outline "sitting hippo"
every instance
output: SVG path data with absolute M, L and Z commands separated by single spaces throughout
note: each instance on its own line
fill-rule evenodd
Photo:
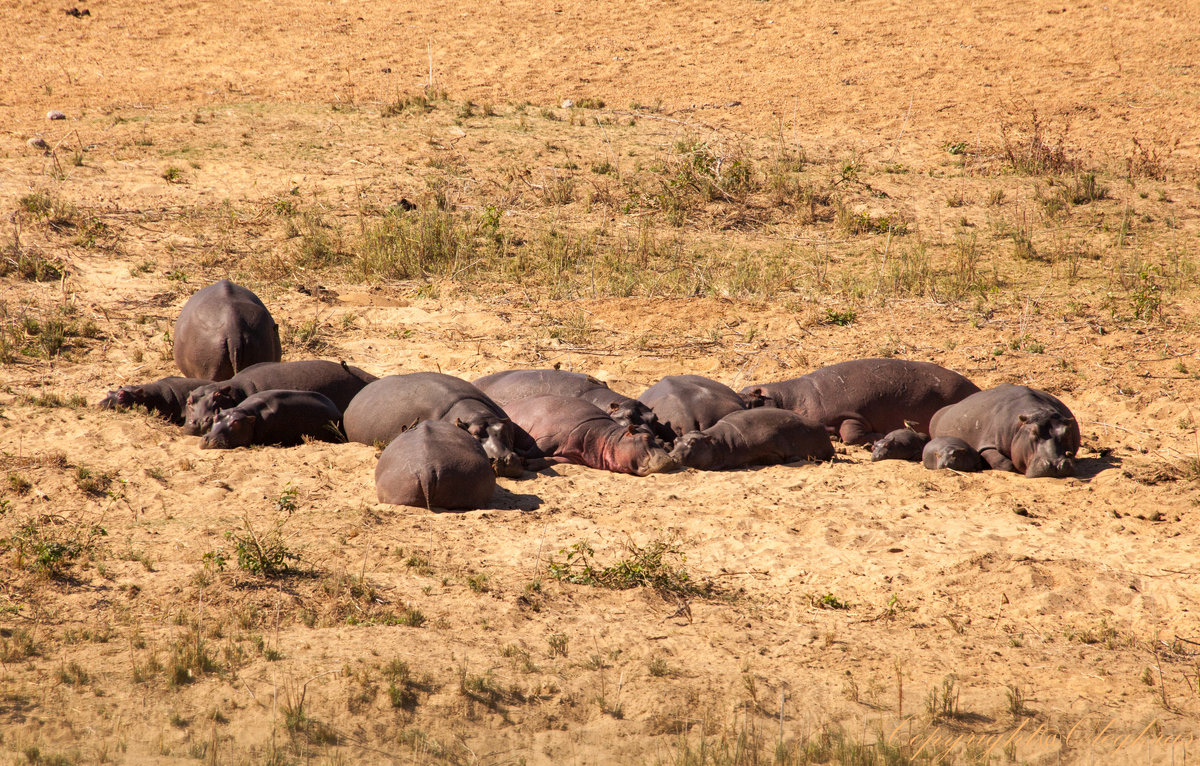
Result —
M 705 470 L 718 470 L 753 465 L 767 465 L 792 462 L 803 459 L 814 460 L 828 460 L 834 457 L 834 448 L 824 428 L 806 421 L 794 412 L 773 408 L 760 408 L 731 412 L 706 430 L 689 432 L 676 439 L 670 456 L 683 466 Z
M 343 412 L 357 393 L 377 378 L 363 370 L 341 363 L 319 360 L 261 363 L 247 368 L 229 380 L 212 384 L 193 390 L 188 396 L 185 412 L 184 432 L 191 435 L 201 435 L 209 430 L 218 412 L 235 406 L 251 394 L 273 389 L 311 391 L 322 394 Z
M 195 389 L 212 383 L 211 380 L 173 376 L 142 385 L 128 385 L 111 392 L 97 405 L 102 409 L 111 409 L 136 406 L 141 406 L 175 425 L 182 425 L 188 395 Z
M 1080 433 L 1076 419 L 1062 402 L 1048 393 L 1024 386 L 1002 384 L 994 388 L 977 393 L 938 411 L 933 417 L 929 433 L 934 437 L 957 437 L 979 452 L 985 463 L 992 469 L 1018 472 L 1030 477 L 1067 477 L 1075 474 L 1075 455 L 1080 446 Z
M 697 375 L 666 376 L 642 393 L 637 399 L 649 407 L 657 416 L 659 426 L 656 432 L 663 442 L 669 444 L 685 433 L 707 429 L 730 413 L 763 404 L 763 397 L 753 394 L 741 395 L 719 382 Z
M 277 325 L 260 299 L 252 291 L 226 280 L 222 280 L 198 291 L 185 303 L 175 324 L 173 341 L 174 359 L 184 375 L 218 381 L 229 379 L 243 369 L 261 362 L 280 362 L 281 348 Z
M 496 476 L 488 457 L 479 441 L 462 429 L 445 421 L 427 420 L 395 437 L 381 454 L 375 472 L 378 502 L 427 508 L 470 509 L 485 507 L 490 503 L 496 488 Z
M 499 475 L 513 478 L 521 476 L 525 468 L 521 457 L 514 451 L 519 435 L 505 411 L 485 394 L 469 382 L 453 376 L 434 372 L 419 372 L 384 377 L 363 388 L 345 411 L 345 427 L 349 440 L 366 444 L 387 444 L 407 428 L 426 420 L 442 420 L 452 424 L 459 424 L 480 441 Z
M 532 370 L 513 370 L 494 373 L 475 380 L 473 384 L 502 407 L 520 399 L 544 395 L 575 397 L 590 402 L 609 414 L 617 424 L 647 426 L 653 433 L 657 426 L 657 417 L 651 409 L 641 402 L 613 391 L 603 382 L 589 375 L 553 369 L 536 369 Z
M 928 434 L 916 431 L 911 421 L 906 421 L 905 428 L 891 431 L 872 445 L 872 461 L 888 460 L 893 459 L 916 462 L 921 460 L 924 448 L 930 438 Z
M 942 436 L 931 440 L 925 445 L 922 455 L 922 462 L 925 468 L 932 470 L 947 469 L 963 472 L 977 472 L 983 470 L 983 462 L 979 453 L 963 440 L 953 437 Z
M 915 430 L 928 432 L 929 420 L 942 407 L 959 401 L 979 391 L 977 386 L 961 375 L 932 363 L 880 358 L 847 361 L 822 368 L 795 379 L 775 383 L 747 386 L 742 394 L 759 394 L 779 407 L 797 412 L 811 421 L 820 423 L 845 444 L 871 444 L 886 434 L 905 427 L 905 421 L 912 421 Z
M 339 427 L 342 413 L 327 397 L 315 392 L 290 390 L 268 390 L 249 396 L 235 407 L 222 410 L 216 417 L 212 427 L 201 439 L 200 449 L 230 449 L 244 446 L 277 444 L 288 445 L 299 444 L 305 436 L 326 441 L 345 441 Z
M 512 402 L 506 410 L 513 420 L 536 444 L 536 455 L 599 469 L 643 476 L 653 473 L 671 471 L 678 467 L 657 439 L 634 426 L 621 426 L 596 406 L 574 397 L 540 396 Z

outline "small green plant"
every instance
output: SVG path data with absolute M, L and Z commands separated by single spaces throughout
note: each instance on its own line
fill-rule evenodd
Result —
M 686 567 L 686 557 L 676 543 L 659 539 L 640 547 L 629 540 L 625 545 L 626 558 L 608 566 L 599 565 L 596 561 L 594 548 L 584 540 L 559 551 L 562 560 L 551 559 L 548 565 L 548 573 L 552 578 L 565 582 L 615 589 L 627 589 L 637 587 L 649 587 L 662 592 L 685 596 L 712 596 L 716 592 L 711 582 L 695 582 Z
M 15 555 L 14 563 L 17 568 L 32 571 L 54 579 L 67 579 L 76 563 L 96 551 L 101 537 L 107 536 L 107 530 L 97 525 L 70 521 L 63 516 L 46 514 L 26 521 L 9 537 L 0 539 L 0 552 L 12 551 Z
M 557 656 L 566 657 L 568 653 L 568 638 L 565 634 L 557 633 L 549 636 L 547 640 L 549 651 L 549 656 L 552 658 Z
M 174 166 L 168 166 L 160 176 L 168 183 L 173 184 L 182 182 L 184 172 L 181 168 Z
M 838 326 L 848 326 L 854 323 L 857 317 L 855 309 L 848 308 L 843 311 L 839 311 L 832 309 L 825 309 L 826 318 L 826 322 Z
M 815 607 L 822 609 L 847 610 L 851 608 L 849 602 L 843 600 L 830 592 L 820 596 L 814 595 L 809 595 L 810 603 Z

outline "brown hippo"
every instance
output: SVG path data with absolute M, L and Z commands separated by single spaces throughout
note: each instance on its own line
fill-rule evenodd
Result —
M 666 376 L 642 393 L 637 400 L 650 407 L 657 416 L 659 426 L 656 432 L 664 443 L 669 444 L 683 434 L 708 428 L 730 413 L 763 404 L 764 398 L 755 394 L 741 395 L 719 382 L 697 375 Z
M 530 370 L 513 370 L 494 373 L 475 380 L 474 384 L 502 407 L 520 399 L 544 395 L 566 396 L 580 398 L 595 405 L 607 413 L 620 425 L 645 425 L 653 432 L 657 426 L 657 418 L 654 412 L 643 403 L 613 391 L 603 382 L 587 374 L 551 369 L 534 369 Z
M 432 372 L 418 372 L 384 377 L 363 388 L 345 410 L 345 427 L 349 440 L 367 444 L 387 444 L 405 429 L 425 420 L 443 420 L 452 424 L 460 423 L 481 442 L 485 451 L 493 461 L 497 474 L 508 477 L 519 477 L 524 471 L 523 460 L 514 451 L 519 435 L 505 411 L 485 394 L 469 382 L 450 375 Z
M 184 375 L 218 381 L 229 379 L 243 369 L 260 362 L 278 362 L 281 358 L 281 347 L 277 325 L 260 299 L 252 291 L 226 280 L 222 280 L 198 291 L 190 297 L 182 309 L 174 328 L 174 360 Z
M 938 411 L 931 420 L 930 433 L 934 438 L 946 436 L 959 438 L 975 449 L 990 468 L 1024 473 L 1029 478 L 1074 476 L 1075 456 L 1080 446 L 1080 434 L 1077 421 L 1066 405 L 1049 393 L 1024 386 L 1002 384 L 994 388 L 977 393 Z
M 182 425 L 188 395 L 195 389 L 210 384 L 211 380 L 170 376 L 147 384 L 123 386 L 114 391 L 110 391 L 98 406 L 102 409 L 112 409 L 135 406 L 140 406 L 176 425 Z
M 905 428 L 893 430 L 872 444 L 872 461 L 895 459 L 916 462 L 921 460 L 924 447 L 930 439 L 929 435 L 915 430 L 913 422 L 907 420 Z
M 683 466 L 705 470 L 718 470 L 753 465 L 768 465 L 802 460 L 832 460 L 834 450 L 828 434 L 822 426 L 807 422 L 799 415 L 790 411 L 773 408 L 758 408 L 734 411 L 703 431 L 693 431 L 676 438 L 670 456 Z
M 257 444 L 266 445 L 273 444 L 292 445 L 300 443 L 305 436 L 326 441 L 345 441 L 339 427 L 341 412 L 328 398 L 317 392 L 273 389 L 249 395 L 234 408 L 225 409 L 218 413 L 211 428 L 201 439 L 200 449 L 229 449 Z
M 192 391 L 188 396 L 185 412 L 184 432 L 194 436 L 208 432 L 218 411 L 233 407 L 252 394 L 272 389 L 312 391 L 322 394 L 343 412 L 357 393 L 376 377 L 358 368 L 341 363 L 321 360 L 306 360 L 290 362 L 265 362 L 247 368 L 228 380 L 207 385 Z
M 381 453 L 375 473 L 378 502 L 427 508 L 470 509 L 485 507 L 490 503 L 496 487 L 496 475 L 480 441 L 453 424 L 438 420 L 426 420 L 396 436 Z
M 678 466 L 656 438 L 634 426 L 622 426 L 593 404 L 573 397 L 539 396 L 513 402 L 506 410 L 515 423 L 536 443 L 536 455 L 599 469 L 642 476 L 673 470 Z
M 979 391 L 978 387 L 960 374 L 931 363 L 883 358 L 847 361 L 822 368 L 795 379 L 773 383 L 748 386 L 741 393 L 762 395 L 779 407 L 795 411 L 814 422 L 823 424 L 832 435 L 847 444 L 870 444 L 890 432 L 905 427 L 905 421 L 913 421 L 915 430 L 928 432 L 929 421 L 937 410 Z
M 922 460 L 924 467 L 931 470 L 948 469 L 964 472 L 977 472 L 983 470 L 983 462 L 979 453 L 963 440 L 953 437 L 942 436 L 930 440 L 923 449 Z

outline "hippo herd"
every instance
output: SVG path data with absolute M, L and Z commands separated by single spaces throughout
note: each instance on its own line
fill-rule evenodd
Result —
M 1062 401 L 1043 391 L 1008 383 L 983 391 L 962 375 L 931 363 L 889 359 L 863 359 L 841 362 L 786 381 L 749 385 L 739 392 L 713 380 L 693 375 L 666 376 L 635 399 L 621 395 L 590 375 L 553 369 L 501 371 L 470 382 L 441 372 L 419 372 L 378 377 L 343 362 L 312 360 L 282 362 L 278 328 L 263 303 L 249 290 L 224 280 L 198 291 L 184 306 L 174 331 L 175 360 L 185 376 L 117 388 L 100 401 L 102 409 L 139 406 L 201 438 L 200 447 L 222 449 L 259 444 L 295 444 L 307 439 L 360 442 L 383 448 L 374 474 L 381 503 L 458 509 L 486 507 L 494 494 L 497 475 L 514 478 L 560 461 L 640 476 L 686 467 L 705 471 L 833 458 L 833 440 L 872 448 L 872 460 L 897 459 L 922 462 L 929 469 L 1016 471 L 1030 477 L 1072 477 L 1080 438 L 1077 422 Z

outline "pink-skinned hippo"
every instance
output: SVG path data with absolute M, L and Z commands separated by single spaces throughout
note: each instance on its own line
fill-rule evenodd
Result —
M 932 470 L 948 469 L 964 472 L 977 472 L 983 470 L 983 461 L 979 453 L 961 438 L 942 436 L 930 440 L 925 446 L 922 453 L 922 462 L 925 468 Z
M 778 407 L 795 411 L 810 420 L 824 425 L 834 437 L 847 444 L 871 444 L 886 434 L 905 427 L 905 421 L 912 421 L 914 430 L 928 432 L 929 421 L 940 408 L 959 401 L 979 391 L 976 385 L 960 374 L 931 363 L 883 358 L 846 361 L 819 369 L 798 378 L 780 382 L 747 386 L 741 393 L 761 395 Z
M 665 377 L 639 395 L 638 400 L 649 407 L 657 416 L 659 427 L 656 432 L 663 442 L 669 444 L 684 434 L 693 431 L 701 431 L 714 425 L 729 413 L 762 405 L 764 398 L 755 394 L 741 395 L 722 383 L 697 375 L 678 375 Z
M 178 367 L 186 376 L 220 381 L 229 379 L 242 370 L 260 362 L 278 362 L 281 358 L 281 347 L 277 325 L 260 299 L 252 291 L 226 280 L 221 280 L 198 291 L 185 303 L 175 324 L 173 340 L 174 358 Z
M 678 466 L 656 438 L 635 426 L 622 426 L 593 404 L 573 397 L 539 396 L 512 402 L 506 411 L 513 420 L 536 444 L 536 455 L 562 462 L 578 464 L 599 469 L 642 476 L 674 470 Z
M 385 376 L 363 388 L 346 409 L 344 422 L 348 440 L 362 443 L 386 445 L 407 428 L 425 420 L 440 420 L 461 425 L 481 443 L 499 475 L 512 478 L 519 477 L 524 471 L 523 459 L 514 450 L 521 436 L 504 410 L 469 381 L 434 371 Z
M 310 391 L 322 394 L 343 412 L 357 393 L 377 377 L 348 364 L 322 360 L 304 360 L 289 362 L 266 362 L 249 367 L 228 380 L 207 385 L 192 391 L 188 396 L 185 412 L 184 432 L 193 435 L 201 435 L 209 430 L 218 412 L 235 406 L 250 395 L 271 389 Z
M 382 503 L 429 508 L 442 508 L 459 510 L 482 508 L 490 504 L 496 488 L 496 476 L 490 460 L 478 439 L 453 424 L 438 420 L 426 420 L 395 437 L 383 451 L 376 466 L 375 477 L 378 501 Z
M 929 435 L 915 430 L 913 422 L 908 421 L 905 428 L 893 430 L 872 444 L 872 461 L 889 460 L 903 460 L 913 462 L 921 461 L 924 448 L 930 439 Z
M 720 470 L 752 465 L 768 465 L 805 460 L 825 461 L 834 458 L 834 449 L 828 434 L 822 426 L 809 422 L 794 412 L 773 408 L 757 408 L 731 412 L 707 429 L 685 433 L 676 439 L 670 456 L 683 466 L 705 470 Z
M 576 397 L 592 403 L 607 413 L 620 425 L 648 426 L 653 433 L 657 426 L 657 417 L 651 409 L 641 402 L 613 391 L 603 382 L 589 375 L 555 369 L 534 369 L 501 371 L 477 379 L 472 383 L 502 407 L 521 399 L 544 395 Z
M 102 409 L 113 409 L 136 406 L 140 406 L 175 425 L 182 425 L 188 396 L 193 390 L 214 382 L 206 379 L 169 376 L 143 385 L 127 385 L 110 392 L 97 405 Z
M 931 437 L 957 437 L 977 451 L 991 469 L 1018 472 L 1032 478 L 1074 476 L 1076 466 L 1075 457 L 1080 445 L 1080 434 L 1077 421 L 1065 404 L 1047 392 L 1020 385 L 1002 384 L 994 388 L 982 391 L 941 409 L 933 417 L 930 429 Z
M 211 428 L 201 439 L 200 449 L 229 449 L 253 445 L 292 445 L 300 443 L 305 437 L 326 441 L 340 442 L 345 440 L 339 425 L 342 413 L 331 400 L 317 392 L 273 389 L 249 395 L 236 406 L 218 413 Z

